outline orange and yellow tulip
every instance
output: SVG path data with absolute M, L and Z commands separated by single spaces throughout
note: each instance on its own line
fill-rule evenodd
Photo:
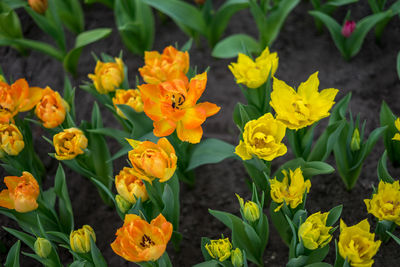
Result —
M 162 54 L 156 51 L 145 51 L 145 66 L 139 69 L 140 74 L 145 82 L 151 84 L 157 84 L 162 82 L 169 81 L 176 79 L 180 79 L 184 78 L 189 69 L 189 56 L 188 52 L 182 52 L 171 46 L 167 46 L 164 50 Z
M 158 140 L 157 144 L 147 141 L 142 142 L 130 139 L 127 139 L 129 143 L 134 149 L 129 152 L 128 156 L 133 168 L 132 170 L 132 174 L 143 180 L 150 182 L 157 178 L 160 182 L 164 182 L 170 179 L 173 175 L 177 166 L 177 157 L 173 147 L 165 137 Z
M 76 128 L 69 128 L 53 136 L 53 144 L 55 148 L 56 153 L 55 157 L 59 160 L 69 160 L 73 159 L 80 154 L 84 154 L 84 149 L 86 149 L 88 144 L 88 140 L 80 129 Z
M 148 195 L 146 190 L 146 186 L 144 184 L 142 180 L 135 176 L 135 170 L 132 168 L 124 167 L 119 173 L 119 174 L 115 176 L 115 184 L 117 191 L 124 199 L 132 204 L 135 204 L 137 199 L 141 198 L 142 203 L 148 199 Z
M 158 84 L 146 84 L 139 86 L 144 104 L 144 113 L 153 120 L 154 134 L 159 137 L 167 136 L 173 133 L 176 128 L 178 138 L 182 141 L 186 141 L 192 143 L 199 143 L 201 139 L 203 132 L 201 125 L 207 118 L 217 113 L 221 108 L 211 102 L 196 103 L 205 89 L 207 81 L 207 73 L 197 75 L 189 81 L 186 77 L 182 79 L 165 82 Z
M 48 1 L 46 0 L 28 0 L 28 3 L 31 8 L 36 12 L 40 14 L 44 14 L 46 11 L 48 7 Z
M 66 101 L 62 98 L 58 92 L 54 91 L 50 88 L 46 87 L 43 91 L 42 97 L 39 102 L 36 106 L 35 113 L 37 117 L 41 120 L 45 128 L 54 128 L 62 124 L 65 118 L 67 110 L 70 108 Z
M 143 104 L 141 96 L 140 91 L 136 89 L 132 89 L 126 90 L 119 89 L 117 90 L 116 91 L 115 96 L 112 100 L 113 103 L 118 115 L 123 118 L 126 119 L 126 117 L 122 112 L 117 106 L 117 105 L 122 104 L 130 106 L 133 109 L 138 113 L 143 112 Z
M 124 79 L 124 64 L 121 58 L 115 58 L 115 62 L 106 62 L 97 61 L 94 74 L 89 74 L 88 77 L 92 80 L 95 87 L 97 91 L 101 94 L 106 94 L 115 91 L 122 83 Z
M 5 189 L 0 192 L 0 206 L 10 209 L 14 209 L 18 212 L 24 213 L 27 212 L 32 211 L 38 208 L 38 205 L 36 201 L 39 195 L 39 186 L 36 180 L 31 173 L 27 172 L 23 172 L 22 177 L 12 176 L 8 176 L 3 179 L 8 189 Z
M 38 87 L 29 87 L 29 86 L 25 79 L 19 79 L 10 86 L 6 83 L 0 80 L 0 122 L 5 123 L 12 121 L 14 116 L 20 112 L 24 112 L 29 110 L 33 108 L 38 102 L 41 98 L 42 94 L 42 89 Z
M 172 234 L 173 228 L 172 224 L 166 220 L 162 214 L 159 215 L 149 223 L 138 216 L 133 214 L 126 214 L 123 226 L 117 230 L 116 235 L 117 236 L 115 240 L 111 245 L 114 252 L 125 259 L 132 262 L 155 261 L 161 257 L 165 251 Z

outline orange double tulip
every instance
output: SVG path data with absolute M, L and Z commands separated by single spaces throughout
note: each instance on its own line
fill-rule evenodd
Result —
M 134 262 L 153 261 L 157 260 L 162 256 L 171 237 L 173 229 L 172 224 L 166 220 L 162 214 L 159 215 L 149 223 L 138 216 L 133 214 L 126 214 L 123 226 L 117 230 L 116 239 L 111 245 L 114 252 L 126 260 Z
M 54 128 L 62 124 L 65 118 L 67 110 L 70 108 L 66 101 L 62 98 L 58 92 L 54 91 L 51 88 L 47 87 L 43 91 L 42 96 L 40 100 L 36 106 L 35 113 L 38 118 L 42 121 L 44 127 L 49 128 Z
M 21 112 L 27 111 L 31 109 L 38 103 L 42 96 L 42 89 L 38 87 L 30 87 L 25 79 L 19 79 L 15 82 L 11 86 L 4 82 L 0 80 L 0 122 L 5 123 L 12 122 L 14 116 Z
M 31 211 L 37 209 L 38 205 L 36 201 L 40 193 L 39 186 L 36 180 L 31 173 L 27 172 L 23 172 L 23 174 L 21 177 L 13 176 L 8 176 L 3 179 L 8 189 L 5 189 L 0 192 L 0 206 L 10 209 L 14 209 L 18 212 L 22 213 Z
M 201 139 L 203 132 L 201 125 L 207 118 L 217 113 L 221 108 L 211 102 L 205 102 L 196 104 L 205 89 L 207 81 L 207 73 L 205 72 L 197 75 L 189 81 L 186 77 L 165 82 L 158 84 L 145 84 L 138 87 L 141 92 L 144 105 L 144 113 L 153 120 L 154 134 L 159 137 L 167 136 L 173 133 L 176 128 L 178 137 L 182 141 L 186 141 L 192 143 L 199 143 Z

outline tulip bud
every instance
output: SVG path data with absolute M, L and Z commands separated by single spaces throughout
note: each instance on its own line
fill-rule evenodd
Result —
M 29 5 L 36 13 L 43 14 L 45 13 L 48 7 L 48 3 L 47 0 L 28 0 L 28 3 Z
M 360 136 L 358 128 L 356 128 L 353 133 L 350 146 L 352 152 L 353 151 L 358 151 L 360 148 Z
M 2 82 L 6 83 L 6 80 L 3 75 L 0 75 L 0 82 Z
M 260 214 L 258 205 L 255 203 L 251 201 L 247 201 L 244 206 L 244 208 L 243 210 L 245 219 L 250 222 L 254 222 L 258 220 L 260 218 Z
M 52 248 L 50 241 L 44 238 L 38 237 L 35 242 L 34 245 L 34 250 L 37 255 L 42 258 L 45 259 L 48 257 L 51 252 Z
M 342 30 L 341 32 L 343 36 L 347 38 L 350 37 L 354 30 L 355 30 L 356 26 L 356 22 L 354 21 L 346 21 L 342 28 Z
M 90 245 L 90 236 L 95 242 L 96 240 L 96 236 L 94 231 L 91 226 L 85 224 L 82 228 L 71 232 L 70 237 L 70 245 L 72 250 L 79 253 L 85 253 L 89 252 L 91 248 Z
M 121 195 L 117 194 L 115 198 L 118 208 L 122 213 L 126 213 L 132 206 L 132 204 L 123 198 Z
M 205 0 L 195 0 L 195 3 L 199 5 L 203 5 L 205 2 Z
M 236 267 L 242 267 L 243 265 L 243 255 L 240 249 L 238 248 L 234 249 L 236 250 L 232 250 L 231 255 L 231 261 L 233 266 Z

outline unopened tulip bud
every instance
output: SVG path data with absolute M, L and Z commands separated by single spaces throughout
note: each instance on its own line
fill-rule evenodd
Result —
M 342 30 L 341 32 L 343 36 L 347 38 L 350 37 L 354 30 L 355 30 L 356 26 L 356 22 L 354 21 L 346 21 L 342 28 Z
M 353 133 L 350 146 L 352 152 L 353 151 L 358 151 L 360 148 L 360 137 L 359 130 L 356 128 Z
M 35 242 L 34 245 L 34 250 L 37 255 L 42 258 L 45 259 L 48 257 L 51 252 L 52 248 L 50 241 L 44 238 L 38 237 Z
M 244 208 L 243 210 L 245 219 L 250 222 L 254 222 L 258 220 L 260 216 L 259 208 L 257 204 L 251 201 L 247 201 L 244 206 Z
M 0 82 L 2 82 L 6 83 L 6 80 L 3 75 L 0 75 Z
M 132 206 L 132 204 L 126 200 L 120 195 L 117 194 L 115 198 L 118 208 L 122 213 L 126 213 Z
M 48 1 L 46 0 L 28 0 L 28 3 L 29 5 L 36 13 L 43 14 L 45 13 L 48 7 Z
M 70 237 L 70 243 L 71 249 L 75 252 L 81 253 L 85 253 L 89 252 L 91 248 L 90 243 L 90 238 L 92 238 L 94 242 L 95 240 L 96 242 L 96 236 L 94 231 L 91 226 L 85 224 L 82 228 L 71 232 Z
M 232 250 L 231 255 L 231 261 L 233 266 L 236 267 L 242 267 L 243 265 L 243 255 L 240 249 L 238 248 L 234 249 L 236 250 Z

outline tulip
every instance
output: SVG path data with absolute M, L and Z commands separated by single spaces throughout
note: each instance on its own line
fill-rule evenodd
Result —
M 145 184 L 137 177 L 135 175 L 135 168 L 130 168 L 124 167 L 115 178 L 115 185 L 118 192 L 123 198 L 131 204 L 135 204 L 137 199 L 140 198 L 142 202 L 147 201 L 148 197 Z
M 212 243 L 204 245 L 206 250 L 207 250 L 211 257 L 216 259 L 222 262 L 229 258 L 231 255 L 232 244 L 230 242 L 228 237 L 224 239 L 213 240 L 209 241 Z
M 0 123 L 0 157 L 2 157 L 5 153 L 9 155 L 15 156 L 17 155 L 23 150 L 24 146 L 24 142 L 23 137 L 21 133 L 17 127 L 13 124 L 4 123 Z
M 346 21 L 342 28 L 342 32 L 341 30 L 342 35 L 346 38 L 350 37 L 354 31 L 356 27 L 356 22 L 354 21 Z
M 121 58 L 115 58 L 115 62 L 109 62 L 105 63 L 100 61 L 97 61 L 94 74 L 89 74 L 88 77 L 92 80 L 95 87 L 97 91 L 101 94 L 106 94 L 115 91 L 122 83 L 124 79 L 124 64 Z
M 83 227 L 79 229 L 72 232 L 71 231 L 70 238 L 70 244 L 71 248 L 74 252 L 83 253 L 87 253 L 91 250 L 90 239 L 91 237 L 95 243 L 96 239 L 96 236 L 94 231 L 91 226 L 87 225 L 84 225 Z
M 126 117 L 122 112 L 117 106 L 117 105 L 122 104 L 130 106 L 133 109 L 138 113 L 143 112 L 143 103 L 140 92 L 139 90 L 131 90 L 133 89 L 128 90 L 124 90 L 118 89 L 116 92 L 115 96 L 112 100 L 113 103 L 118 115 L 123 118 L 126 119 Z
M 40 119 L 43 124 L 44 128 L 55 128 L 63 123 L 66 115 L 66 113 L 69 109 L 69 104 L 58 94 L 60 93 L 53 91 L 51 88 L 47 87 L 43 90 L 42 97 L 36 106 L 35 112 L 36 116 Z
M 240 249 L 239 248 L 235 248 L 237 249 L 231 251 L 231 261 L 233 266 L 236 267 L 242 267 L 243 265 L 243 255 Z
M 48 7 L 48 1 L 46 0 L 28 0 L 28 3 L 29 5 L 36 13 L 43 14 L 45 13 Z
M 304 247 L 310 250 L 314 250 L 318 248 L 322 248 L 330 242 L 333 236 L 328 232 L 333 228 L 326 226 L 327 219 L 329 212 L 324 213 L 318 212 L 308 217 L 305 222 L 300 225 L 298 232 L 299 239 L 301 239 L 303 243 Z
M 69 128 L 53 136 L 53 142 L 55 149 L 56 153 L 55 157 L 59 160 L 70 160 L 74 158 L 80 154 L 84 154 L 84 149 L 86 149 L 88 144 L 88 140 L 80 129 L 76 128 Z
M 34 250 L 37 255 L 42 258 L 45 259 L 49 256 L 52 250 L 52 246 L 49 240 L 48 240 L 44 238 L 38 237 L 35 242 L 34 245 Z

